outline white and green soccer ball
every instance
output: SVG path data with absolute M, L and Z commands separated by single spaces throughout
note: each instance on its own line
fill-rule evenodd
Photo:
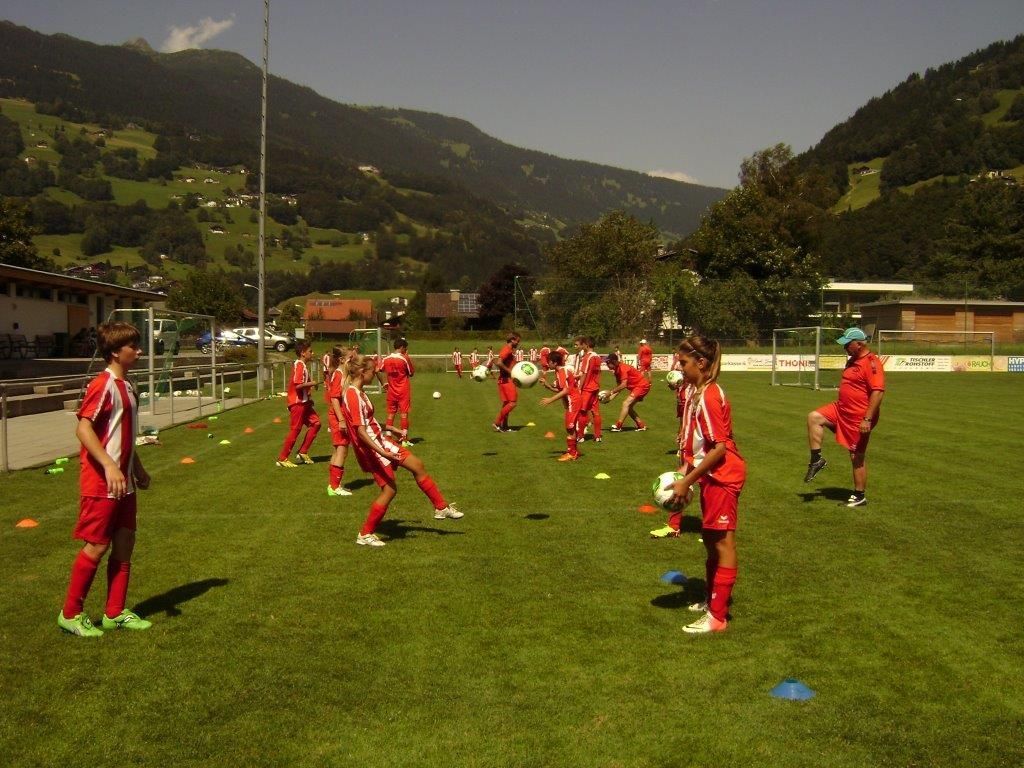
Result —
M 488 375 L 488 366 L 480 364 L 474 368 L 471 374 L 472 380 L 479 382 L 485 381 Z
M 674 484 L 678 481 L 684 479 L 684 475 L 676 471 L 669 471 L 661 474 L 654 482 L 652 486 L 653 495 L 657 505 L 663 509 L 669 510 L 673 509 L 670 502 L 675 493 L 674 488 Z
M 611 392 L 608 390 L 600 390 L 597 395 L 599 402 L 605 403 L 609 402 L 611 398 Z
M 674 390 L 679 388 L 683 381 L 683 373 L 677 370 L 672 370 L 667 373 L 665 381 L 669 388 Z
M 512 369 L 511 374 L 512 380 L 517 387 L 522 388 L 529 388 L 535 385 L 539 379 L 540 375 L 540 368 L 535 364 L 528 361 L 522 361 L 515 364 Z

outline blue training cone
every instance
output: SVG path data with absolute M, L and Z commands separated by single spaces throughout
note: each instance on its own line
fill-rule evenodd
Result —
M 799 680 L 792 678 L 787 678 L 774 687 L 770 692 L 771 696 L 778 698 L 789 700 L 808 700 L 816 695 L 814 691 L 809 688 Z
M 674 584 L 681 585 L 686 583 L 687 579 L 683 573 L 674 570 L 670 570 L 663 574 L 660 578 L 661 581 L 667 584 Z

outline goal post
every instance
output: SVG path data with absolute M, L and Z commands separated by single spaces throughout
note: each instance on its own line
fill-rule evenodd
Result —
M 876 332 L 878 354 L 896 355 L 900 354 L 917 355 L 967 355 L 989 358 L 989 370 L 992 370 L 995 354 L 995 331 L 917 331 L 885 329 Z
M 361 354 L 366 355 L 375 355 L 379 361 L 383 356 L 383 346 L 381 328 L 367 328 L 355 329 L 349 333 L 349 345 L 353 347 L 358 346 Z M 378 394 L 383 390 L 376 378 L 373 383 L 364 387 L 365 392 Z
M 818 390 L 824 388 L 836 388 L 838 383 L 837 371 L 841 370 L 845 362 L 845 355 L 832 349 L 836 339 L 842 336 L 844 329 L 820 326 L 806 326 L 773 329 L 772 344 L 772 385 L 806 387 Z

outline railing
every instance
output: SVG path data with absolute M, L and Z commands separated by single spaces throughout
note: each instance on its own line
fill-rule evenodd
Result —
M 198 365 L 188 362 L 161 369 L 151 380 L 146 370 L 135 370 L 129 376 L 139 397 L 139 431 L 152 428 L 158 429 L 201 418 L 205 415 L 242 406 L 286 390 L 292 367 L 292 362 L 265 363 L 262 377 L 257 363 L 219 363 Z M 4 472 L 40 465 L 78 449 L 77 439 L 62 416 L 66 411 L 63 403 L 73 400 L 80 402 L 88 383 L 97 373 L 80 374 L 0 381 L 0 469 Z M 57 402 L 35 413 L 19 413 L 21 404 L 37 403 L 47 396 Z M 60 390 L 48 393 L 34 393 L 35 388 L 62 386 Z

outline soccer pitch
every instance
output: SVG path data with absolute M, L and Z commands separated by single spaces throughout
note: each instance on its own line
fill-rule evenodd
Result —
M 609 434 L 620 401 L 604 406 L 605 442 L 583 444 L 583 460 L 565 465 L 554 460 L 564 449 L 561 406 L 539 407 L 540 387 L 523 392 L 508 435 L 490 429 L 498 407 L 495 385 L 434 373 L 413 378 L 412 448 L 465 519 L 437 521 L 408 472 L 399 472 L 399 494 L 379 531 L 388 547 L 358 548 L 354 539 L 376 491 L 350 454 L 344 478 L 354 497 L 327 498 L 327 429 L 311 451 L 318 464 L 285 471 L 273 466 L 288 420 L 281 398 L 223 413 L 203 431 L 180 427 L 160 433 L 162 445 L 139 448 L 154 485 L 140 496 L 139 529 L 128 605 L 155 622 L 152 630 L 89 640 L 63 635 L 55 625 L 77 544 L 69 539 L 77 508 L 77 461 L 61 476 L 28 471 L 1 478 L 3 559 L 0 751 L 8 765 L 285 766 L 1017 766 L 1024 763 L 1024 582 L 1021 498 L 1024 376 L 892 374 L 869 454 L 868 506 L 852 510 L 836 505 L 850 490 L 849 460 L 828 435 L 824 450 L 830 466 L 806 486 L 805 413 L 830 394 L 769 386 L 767 374 L 725 374 L 721 381 L 732 402 L 736 436 L 750 473 L 740 504 L 739 574 L 728 632 L 695 638 L 680 631 L 704 587 L 704 559 L 694 508 L 679 540 L 649 539 L 665 516 L 641 514 L 655 476 L 673 467 L 674 399 L 660 379 L 640 409 L 650 431 Z M 770 688 L 793 676 L 818 694 L 804 703 L 771 698 Z M 85 607 L 95 619 L 101 614 L 106 575 L 102 566 Z M 670 569 L 691 577 L 684 586 L 659 580 Z M 14 528 L 25 516 L 39 520 L 37 529 Z

